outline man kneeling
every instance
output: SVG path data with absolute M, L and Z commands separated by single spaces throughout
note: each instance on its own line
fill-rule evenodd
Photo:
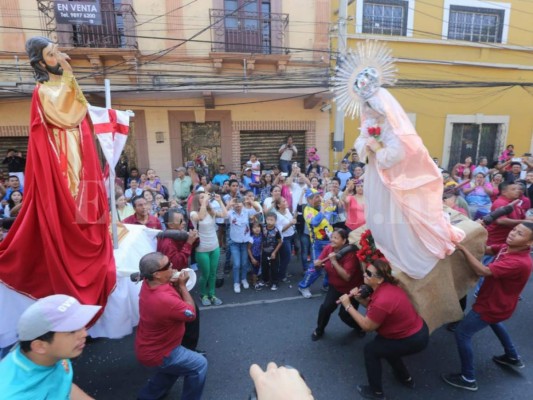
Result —
M 140 261 L 140 276 L 144 280 L 140 293 L 139 308 L 140 318 L 135 341 L 135 350 L 138 360 L 144 365 L 158 368 L 156 373 L 139 392 L 139 400 L 160 399 L 166 395 L 180 376 L 185 376 L 181 400 L 196 400 L 201 398 L 207 373 L 207 359 L 196 352 L 187 349 L 181 345 L 185 329 L 185 323 L 192 321 L 196 318 L 194 302 L 186 287 L 186 283 L 189 276 L 186 271 L 181 272 L 179 278 L 172 278 L 174 271 L 168 257 L 158 252 L 146 254 Z

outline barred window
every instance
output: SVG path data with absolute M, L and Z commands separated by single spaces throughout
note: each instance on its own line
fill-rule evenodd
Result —
M 392 0 L 365 0 L 363 6 L 363 22 L 362 31 L 363 33 L 387 35 L 406 36 L 407 28 L 408 1 Z
M 481 42 L 502 43 L 503 22 L 505 14 L 504 10 L 485 8 L 480 8 L 457 6 L 450 6 L 448 33 L 448 39 L 464 40 L 474 42 Z

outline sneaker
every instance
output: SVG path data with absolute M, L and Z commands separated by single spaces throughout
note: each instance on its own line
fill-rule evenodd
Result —
M 276 284 L 272 284 L 271 289 L 269 290 L 274 291 L 278 290 L 278 286 Z
M 323 334 L 323 332 L 320 332 L 316 330 L 314 330 L 311 336 L 312 341 L 317 341 L 322 338 Z
M 260 288 L 261 286 L 261 288 L 265 286 L 265 283 L 262 281 L 258 281 L 257 284 Z
M 413 389 L 415 388 L 415 382 L 413 378 L 411 377 L 410 377 L 406 379 L 403 378 L 398 374 L 394 371 L 393 370 L 394 377 L 395 375 L 396 380 L 404 386 L 408 388 Z
M 476 381 L 470 382 L 466 381 L 461 374 L 442 374 L 441 377 L 445 382 L 454 387 L 455 387 L 471 391 L 477 391 L 478 387 Z
M 236 293 L 240 293 L 241 291 L 240 285 L 239 283 L 235 283 L 234 286 L 234 292 Z
M 359 385 L 358 384 L 357 389 L 360 395 L 364 398 L 376 400 L 384 400 L 385 396 L 383 392 L 375 392 L 370 386 L 366 385 Z
M 282 282 L 287 283 L 289 281 L 288 277 L 285 277 L 281 279 Z
M 299 287 L 298 289 L 300 293 L 301 293 L 304 298 L 310 298 L 313 296 L 308 288 L 303 288 Z
M 257 292 L 258 291 L 262 290 L 264 285 L 262 286 L 258 284 L 260 283 L 256 283 L 254 286 L 254 288 Z
M 322 286 L 321 290 L 324 292 L 328 292 L 329 288 L 329 286 Z
M 209 300 L 208 296 L 203 296 L 201 300 L 202 305 L 205 306 L 209 306 L 211 305 L 211 301 Z
M 505 354 L 504 355 L 498 356 L 493 356 L 492 360 L 496 363 L 498 364 L 520 369 L 525 367 L 525 365 L 520 358 L 516 359 L 510 357 Z
M 248 281 L 245 279 L 244 278 L 241 282 L 244 289 L 249 289 L 250 286 L 249 285 Z
M 216 297 L 217 296 L 212 296 L 210 299 L 211 304 L 215 306 L 219 306 L 223 304 L 222 300 Z

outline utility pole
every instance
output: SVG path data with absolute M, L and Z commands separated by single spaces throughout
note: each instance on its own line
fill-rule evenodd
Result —
M 338 54 L 336 60 L 336 64 L 339 68 L 343 61 L 343 57 L 347 48 L 347 16 L 348 0 L 339 0 L 338 19 L 338 27 L 337 31 L 338 33 L 337 50 Z M 337 103 L 335 103 L 335 119 L 333 143 L 334 158 L 335 168 L 338 164 L 338 153 L 344 151 L 344 113 L 341 109 L 340 111 Z

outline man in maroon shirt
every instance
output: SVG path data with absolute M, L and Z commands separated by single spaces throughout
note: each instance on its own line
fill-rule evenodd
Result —
M 504 244 L 510 231 L 525 219 L 525 214 L 520 205 L 516 204 L 513 211 L 509 214 L 499 218 L 487 227 L 488 235 L 487 245 L 490 246 Z M 490 210 L 493 211 L 500 207 L 505 206 L 520 197 L 520 191 L 518 185 L 513 183 L 503 182 L 499 185 L 500 195 L 493 203 Z
M 182 346 L 182 341 L 185 330 L 185 324 L 196 319 L 194 302 L 186 287 L 186 283 L 189 277 L 187 271 L 183 271 L 177 279 L 173 278 L 174 271 L 168 257 L 161 253 L 155 252 L 144 255 L 139 264 L 140 274 L 143 281 L 139 297 L 139 312 L 140 318 L 135 340 L 135 350 L 137 358 L 144 366 L 157 367 L 156 374 L 146 383 L 139 393 L 138 399 L 143 400 L 159 399 L 165 397 L 180 376 L 184 376 L 183 390 L 181 399 L 192 400 L 201 400 L 207 372 L 207 361 L 205 357 Z
M 477 298 L 471 310 L 459 324 L 455 332 L 456 341 L 461 361 L 461 373 L 455 374 L 442 374 L 443 380 L 452 386 L 476 392 L 478 388 L 475 378 L 473 359 L 472 336 L 489 325 L 506 351 L 504 355 L 492 357 L 497 364 L 518 368 L 523 368 L 524 364 L 521 360 L 503 323 L 511 317 L 517 305 L 520 294 L 527 282 L 532 270 L 532 263 L 530 253 L 533 242 L 533 222 L 524 221 L 513 228 L 506 240 L 506 244 L 495 246 L 487 247 L 487 253 L 496 255 L 495 260 L 486 267 L 478 260 L 461 244 L 457 244 L 456 248 L 464 254 L 467 262 L 477 275 L 486 277 Z
M 160 222 L 156 216 L 150 215 L 150 207 L 147 202 L 143 197 L 134 197 L 132 200 L 132 204 L 136 213 L 126 218 L 122 222 L 125 224 L 131 224 L 144 225 L 149 228 L 162 230 L 162 226 Z
M 189 260 L 192 250 L 192 244 L 198 239 L 198 232 L 191 229 L 186 240 L 182 240 L 169 237 L 158 237 L 157 244 L 157 251 L 167 256 L 175 268 L 180 271 L 188 266 Z M 195 302 L 195 307 L 196 319 L 186 323 L 186 327 L 182 342 L 182 346 L 199 353 L 205 356 L 205 351 L 199 350 L 197 348 L 200 332 L 200 311 Z M 168 230 L 186 233 L 183 228 L 187 226 L 185 218 L 183 214 L 177 209 L 171 207 L 163 216 L 164 223 Z

